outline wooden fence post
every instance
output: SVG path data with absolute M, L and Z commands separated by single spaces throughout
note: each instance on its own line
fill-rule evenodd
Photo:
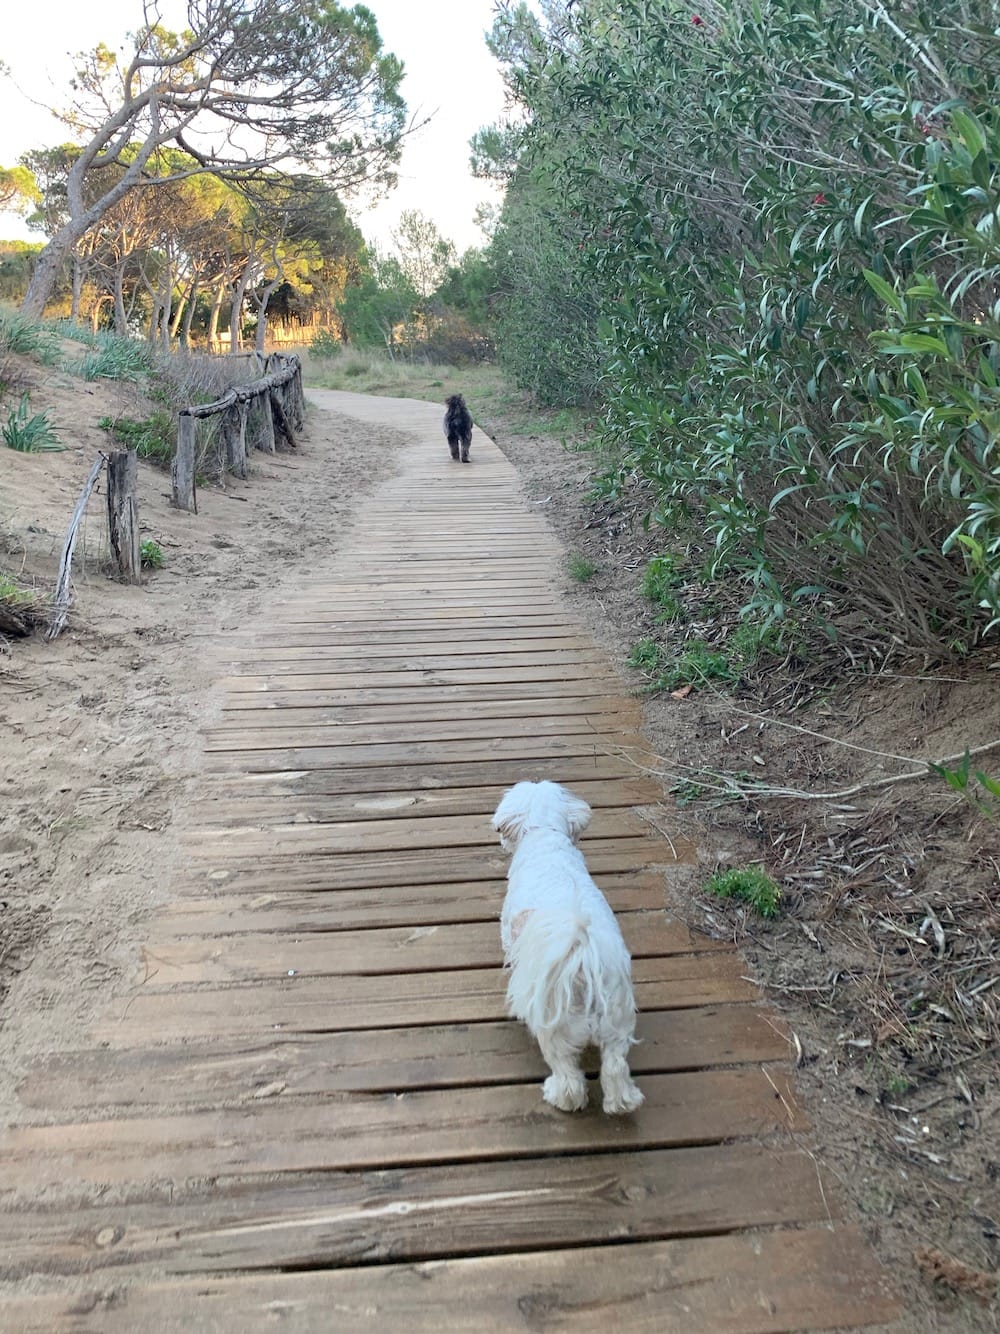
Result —
M 275 454 L 275 435 L 273 414 L 271 408 L 269 391 L 266 387 L 262 392 L 255 396 L 259 404 L 261 423 L 261 434 L 256 444 L 258 449 L 270 454 Z
M 140 549 L 137 492 L 138 467 L 136 450 L 123 450 L 110 453 L 107 460 L 107 504 L 110 542 L 119 573 L 125 581 L 137 584 L 140 580 Z
M 236 403 L 223 414 L 222 429 L 224 442 L 226 466 L 239 477 L 245 479 L 248 475 L 248 464 L 245 437 L 246 412 L 243 404 Z
M 196 440 L 196 418 L 183 408 L 178 415 L 178 430 L 177 449 L 171 466 L 172 492 L 173 504 L 178 508 L 191 512 L 198 513 L 195 490 Z

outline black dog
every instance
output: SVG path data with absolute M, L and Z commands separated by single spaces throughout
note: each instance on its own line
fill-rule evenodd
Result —
M 472 435 L 473 421 L 462 396 L 455 394 L 446 399 L 446 413 L 444 419 L 444 428 L 452 459 L 468 463 Z

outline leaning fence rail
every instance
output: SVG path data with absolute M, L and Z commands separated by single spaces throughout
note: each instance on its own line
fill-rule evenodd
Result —
M 181 509 L 197 513 L 196 482 L 198 453 L 197 424 L 199 420 L 221 415 L 220 427 L 226 469 L 244 479 L 249 473 L 249 451 L 254 448 L 274 454 L 277 438 L 283 438 L 291 449 L 296 447 L 296 433 L 303 426 L 305 405 L 301 363 L 297 356 L 274 353 L 266 360 L 264 376 L 254 381 L 233 387 L 221 399 L 209 404 L 186 407 L 179 412 L 177 446 L 171 470 L 173 504 Z

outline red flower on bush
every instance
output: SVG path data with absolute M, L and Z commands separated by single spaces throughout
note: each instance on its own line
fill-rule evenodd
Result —
M 699 27 L 704 26 L 704 20 L 697 14 L 693 14 L 691 20 L 692 25 Z
M 826 205 L 828 201 L 824 193 L 819 191 L 812 199 L 812 204 L 818 206 Z

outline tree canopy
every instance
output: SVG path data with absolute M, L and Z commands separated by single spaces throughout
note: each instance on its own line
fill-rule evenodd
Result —
M 279 171 L 293 178 L 307 168 L 321 170 L 333 189 L 350 189 L 366 181 L 390 182 L 404 129 L 405 107 L 399 93 L 403 65 L 384 51 L 373 14 L 361 4 L 348 9 L 330 0 L 188 0 L 188 29 L 174 34 L 161 27 L 154 5 L 147 3 L 129 55 L 123 58 L 103 44 L 83 58 L 74 85 L 74 101 L 63 117 L 81 143 L 65 181 L 66 216 L 40 256 L 24 302 L 25 313 L 41 314 L 64 258 L 91 227 L 134 188 L 206 173 L 234 181 L 250 194 L 262 179 Z M 163 152 L 170 146 L 186 155 L 183 167 L 163 172 Z M 89 190 L 95 172 L 120 167 L 103 190 Z

